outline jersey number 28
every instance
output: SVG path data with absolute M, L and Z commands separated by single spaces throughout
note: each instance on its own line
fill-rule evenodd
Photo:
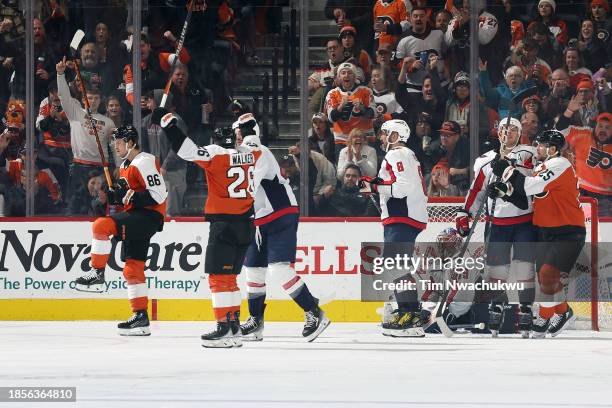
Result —
M 247 198 L 247 193 L 252 196 L 254 192 L 254 166 L 249 166 L 246 170 L 242 167 L 230 167 L 227 172 L 227 178 L 234 179 L 228 186 L 228 193 L 230 198 Z M 246 178 L 248 185 L 246 188 L 241 186 L 244 182 Z

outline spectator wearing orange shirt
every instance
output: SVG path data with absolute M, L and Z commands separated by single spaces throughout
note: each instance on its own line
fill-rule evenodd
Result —
M 562 131 L 573 155 L 576 172 L 579 182 L 581 195 L 598 199 L 600 216 L 612 216 L 612 142 L 612 114 L 608 112 L 600 114 L 597 118 L 595 128 L 570 125 L 570 120 L 579 105 L 575 96 L 570 102 L 566 111 L 560 118 L 557 124 L 557 129 Z

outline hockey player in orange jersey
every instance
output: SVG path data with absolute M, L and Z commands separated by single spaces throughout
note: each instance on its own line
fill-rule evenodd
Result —
M 538 318 L 534 321 L 532 329 L 534 338 L 543 338 L 548 333 L 555 337 L 575 319 L 572 309 L 568 304 L 563 291 L 562 276 L 567 276 L 573 267 L 585 242 L 586 231 L 583 212 L 580 207 L 578 185 L 578 180 L 570 161 L 560 155 L 565 143 L 565 137 L 557 130 L 547 130 L 537 136 L 537 156 L 543 162 L 535 168 L 533 176 L 525 176 L 518 171 L 507 161 L 502 159 L 493 164 L 493 172 L 502 180 L 493 184 L 491 190 L 495 191 L 497 196 L 503 199 L 510 199 L 514 196 L 533 196 L 533 224 L 538 227 L 538 245 L 536 264 L 538 272 L 540 309 Z
M 247 146 L 235 146 L 236 140 L 234 132 L 230 129 L 219 129 L 215 132 L 217 145 L 198 146 L 182 132 L 176 124 L 178 119 L 164 108 L 155 108 L 152 117 L 152 122 L 161 126 L 178 156 L 188 161 L 192 161 L 205 170 L 208 187 L 208 196 L 204 210 L 206 219 L 210 224 L 209 237 L 205 258 L 205 271 L 208 275 L 214 313 L 217 321 L 217 329 L 201 336 L 203 347 L 228 348 L 242 346 L 239 316 L 241 300 L 241 295 L 236 279 L 242 268 L 246 252 L 255 235 L 254 216 L 255 165 L 262 152 Z
M 147 312 L 148 300 L 148 289 L 145 278 L 144 269 L 150 239 L 157 232 L 163 229 L 167 192 L 158 161 L 149 153 L 141 152 L 138 143 L 139 137 L 135 127 L 129 125 L 116 128 L 112 134 L 116 153 L 123 161 L 120 167 L 120 177 L 118 182 L 109 189 L 109 205 L 123 205 L 123 211 L 109 216 L 96 219 L 92 226 L 93 237 L 91 251 L 91 262 L 93 270 L 75 281 L 77 291 L 102 292 L 105 284 L 104 272 L 112 246 L 110 240 L 111 236 L 123 242 L 122 259 L 125 263 L 123 274 L 128 286 L 128 295 L 134 315 L 125 322 L 119 323 L 118 327 L 120 335 L 137 336 L 150 335 L 149 321 Z

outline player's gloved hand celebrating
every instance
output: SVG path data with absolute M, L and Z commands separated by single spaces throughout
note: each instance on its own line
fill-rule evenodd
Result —
M 503 174 L 506 169 L 511 166 L 511 163 L 505 159 L 495 158 L 491 164 L 492 170 L 494 175 L 498 177 L 502 177 Z
M 456 212 L 456 216 L 455 220 L 457 233 L 462 237 L 466 237 L 469 233 L 470 229 L 469 224 L 469 214 L 466 209 L 461 209 Z
M 379 177 L 362 176 L 359 181 L 359 187 L 361 192 L 368 193 L 377 192 L 377 185 L 378 185 L 383 183 L 383 179 Z
M 109 204 L 114 205 L 128 205 L 134 193 L 134 191 L 130 189 L 126 179 L 120 178 L 108 191 L 108 198 Z
M 165 128 L 172 124 L 176 123 L 177 119 L 168 109 L 161 107 L 157 107 L 152 111 L 151 119 L 152 123 Z
M 490 184 L 487 188 L 487 196 L 493 199 L 506 197 L 511 194 L 511 192 L 508 184 L 499 181 Z

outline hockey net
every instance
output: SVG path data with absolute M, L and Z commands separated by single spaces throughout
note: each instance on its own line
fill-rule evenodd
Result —
M 612 330 L 612 298 L 611 294 L 612 282 L 612 275 L 609 269 L 604 267 L 610 262 L 600 262 L 599 252 L 597 204 L 596 200 L 588 198 L 581 198 L 581 204 L 585 217 L 585 222 L 587 233 L 585 246 L 575 268 L 571 273 L 569 283 L 567 287 L 567 294 L 571 306 L 577 318 L 574 324 L 574 329 Z M 418 241 L 429 242 L 434 242 L 437 234 L 444 229 L 455 225 L 455 212 L 463 207 L 464 197 L 430 197 L 428 205 L 429 222 L 426 230 L 419 235 Z M 484 229 L 486 222 L 484 215 L 477 225 L 471 243 L 484 243 Z

